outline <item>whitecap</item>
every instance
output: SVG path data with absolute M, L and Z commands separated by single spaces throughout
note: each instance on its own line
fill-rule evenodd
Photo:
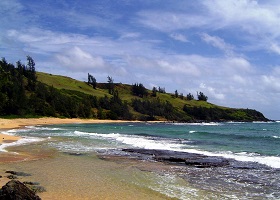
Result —
M 30 143 L 40 142 L 46 140 L 42 138 L 30 137 L 24 137 L 14 142 L 10 143 L 2 143 L 0 146 L 0 151 L 3 152 L 7 152 L 6 148 L 8 147 L 15 146 L 19 146 Z
M 195 131 L 191 130 L 191 131 L 188 132 L 190 133 L 194 133 L 198 131 Z
M 171 139 L 161 139 L 154 137 L 121 134 L 117 133 L 111 133 L 107 134 L 99 133 L 93 133 L 78 131 L 74 131 L 74 134 L 81 136 L 86 136 L 101 139 L 110 140 L 136 148 L 152 149 L 163 150 L 169 150 L 173 151 L 193 153 L 202 154 L 208 156 L 218 156 L 231 159 L 234 159 L 238 161 L 251 162 L 255 162 L 269 166 L 275 168 L 280 168 L 280 157 L 274 156 L 263 156 L 259 154 L 250 152 L 244 152 L 234 153 L 229 151 L 227 152 L 211 152 L 197 149 L 193 149 L 193 147 Z M 275 138 L 280 138 L 277 136 L 272 136 Z M 193 131 L 189 131 L 190 133 Z
M 274 156 L 263 156 L 259 154 L 255 153 L 246 152 L 234 153 L 230 151 L 224 152 L 210 152 L 201 150 L 193 149 L 183 149 L 185 150 L 180 150 L 184 152 L 185 152 L 201 154 L 208 156 L 218 156 L 231 159 L 236 159 L 234 160 L 245 162 L 255 162 L 266 165 L 273 168 L 280 168 L 280 157 Z

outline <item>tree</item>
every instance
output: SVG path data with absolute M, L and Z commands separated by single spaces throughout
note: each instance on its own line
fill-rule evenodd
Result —
M 208 99 L 208 97 L 201 92 L 200 92 L 196 94 L 198 95 L 197 96 L 198 100 L 203 101 L 207 101 Z
M 161 93 L 166 93 L 165 88 L 163 88 L 159 87 L 158 92 Z
M 193 100 L 194 98 L 194 96 L 190 93 L 188 94 L 187 95 L 187 100 Z
M 132 91 L 133 95 L 135 95 L 144 98 L 142 97 L 147 96 L 148 93 L 147 90 L 142 83 L 138 84 L 139 83 L 134 83 L 136 84 L 132 85 Z
M 112 96 L 114 89 L 114 81 L 112 77 L 109 76 L 107 77 L 108 79 L 107 83 L 108 81 L 108 88 L 109 94 L 111 94 Z
M 175 90 L 175 98 L 178 98 L 179 94 L 178 96 L 178 92 L 179 91 Z
M 95 78 L 96 77 L 94 77 L 90 74 L 88 72 L 88 85 L 92 85 L 92 86 L 95 90 L 97 86 L 97 82 Z
M 28 69 L 30 72 L 30 78 L 34 81 L 36 81 L 36 76 L 35 63 L 32 57 L 31 56 L 27 56 L 27 63 Z
M 32 57 L 31 56 L 27 56 L 27 71 L 25 76 L 28 78 L 28 84 L 27 88 L 31 91 L 34 91 L 35 90 L 36 80 L 37 80 L 35 67 L 35 63 Z
M 156 87 L 153 87 L 152 92 L 152 96 L 155 97 L 157 96 L 157 91 Z
M 183 100 L 184 98 L 183 93 L 180 93 L 179 98 Z

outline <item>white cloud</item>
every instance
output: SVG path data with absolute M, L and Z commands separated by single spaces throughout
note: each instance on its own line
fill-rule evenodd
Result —
M 271 43 L 270 49 L 271 51 L 280 55 L 280 46 L 278 44 L 274 43 L 272 45 Z
M 247 77 L 243 77 L 240 75 L 237 74 L 233 75 L 231 79 L 235 82 L 242 85 L 246 85 L 248 83 L 247 79 L 249 78 Z
M 208 95 L 208 96 L 218 100 L 223 100 L 225 99 L 225 95 L 219 92 L 216 91 L 218 90 L 214 88 L 209 86 L 205 86 L 207 85 L 203 83 L 201 83 L 199 87 L 206 96 Z
M 226 43 L 222 38 L 215 36 L 211 36 L 208 34 L 206 33 L 202 33 L 204 34 L 201 34 L 202 39 L 207 43 L 210 44 L 215 47 L 223 51 L 228 55 L 232 55 L 233 54 L 233 50 L 235 48 L 231 45 Z
M 208 10 L 211 18 L 215 18 L 216 22 L 213 26 L 220 27 L 241 27 L 245 31 L 253 35 L 258 34 L 266 34 L 279 35 L 280 33 L 278 28 L 280 24 L 280 5 L 274 4 L 270 4 L 269 2 L 261 4 L 260 1 L 252 0 L 229 0 L 225 1 L 217 0 L 211 1 L 204 1 L 203 3 Z
M 171 33 L 170 36 L 172 38 L 175 40 L 177 40 L 183 42 L 188 42 L 188 41 L 185 35 L 177 33 Z
M 191 63 L 187 62 L 179 61 L 171 62 L 164 60 L 157 60 L 157 62 L 156 62 L 159 68 L 163 73 L 168 74 L 173 73 L 171 74 L 190 75 L 195 76 L 199 75 L 199 71 L 196 66 Z
M 263 75 L 261 80 L 262 80 L 263 83 L 266 88 L 266 92 L 268 93 L 272 93 L 277 92 L 275 93 L 280 93 L 280 79 L 277 75 L 277 77 L 272 75 Z
M 107 68 L 108 66 L 101 56 L 93 56 L 89 53 L 84 51 L 78 47 L 74 47 L 72 48 L 67 50 L 62 53 L 58 54 L 55 56 L 60 64 L 66 68 L 69 68 L 76 71 L 82 71 L 86 69 L 101 68 Z
M 277 66 L 273 68 L 272 73 L 275 75 L 280 75 L 280 66 Z
M 127 33 L 122 33 L 120 39 L 127 39 L 127 38 L 131 39 L 135 38 L 139 38 L 141 34 L 140 33 L 132 32 L 125 32 Z
M 142 11 L 138 13 L 138 17 L 139 17 L 138 21 L 142 24 L 149 27 L 165 32 L 169 32 L 173 31 L 186 29 L 194 27 L 199 27 L 204 26 L 210 23 L 205 17 L 197 15 L 193 15 L 182 13 L 174 12 L 170 12 L 151 10 L 145 10 L 147 11 Z
M 146 26 L 147 27 L 171 34 L 177 31 L 186 30 L 199 30 L 204 32 L 213 31 L 226 31 L 230 34 L 234 33 L 236 38 L 244 43 L 238 48 L 254 50 L 268 50 L 279 54 L 279 49 L 278 45 L 269 45 L 273 43 L 279 44 L 280 30 L 280 6 L 279 2 L 270 0 L 265 1 L 247 0 L 228 0 L 224 1 L 220 0 L 214 0 L 212 1 L 204 0 L 196 3 L 197 12 L 183 12 L 181 9 L 169 11 L 151 10 L 143 10 L 138 13 L 138 22 Z M 228 45 L 220 38 L 214 38 L 217 36 L 203 35 L 205 40 L 219 48 L 227 51 L 227 53 L 232 53 L 232 46 L 227 46 L 226 50 L 224 45 Z
M 247 73 L 253 70 L 253 68 L 250 63 L 249 61 L 244 58 L 240 57 L 232 57 L 225 60 L 224 64 L 227 69 L 229 73 L 240 73 L 242 74 Z

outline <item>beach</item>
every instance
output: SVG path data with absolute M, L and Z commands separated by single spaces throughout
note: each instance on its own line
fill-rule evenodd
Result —
M 278 144 L 280 127 L 278 122 L 264 123 L 240 123 L 236 122 L 222 123 L 158 123 L 100 120 L 40 118 L 42 119 L 22 119 L 10 120 L 2 119 L 1 124 L 2 136 L 0 163 L 0 184 L 5 184 L 8 180 L 6 171 L 10 170 L 30 174 L 32 176 L 18 177 L 20 181 L 37 182 L 47 190 L 38 194 L 42 199 L 163 199 L 253 199 L 257 197 L 265 199 L 278 199 L 280 195 L 279 190 L 279 172 L 280 164 Z
M 54 118 L 45 117 L 41 118 L 24 118 L 10 119 L 6 119 L 0 118 L 0 131 L 4 129 L 11 129 L 18 128 L 26 126 L 42 125 L 59 124 L 81 123 L 119 123 L 132 122 L 134 121 L 116 120 L 107 120 L 91 119 L 87 119 L 67 118 Z
M 32 176 L 22 177 L 16 177 L 22 182 L 27 181 L 38 182 L 48 191 L 37 194 L 43 199 L 58 199 L 62 200 L 81 199 L 130 199 L 133 197 L 139 199 L 169 199 L 169 197 L 153 191 L 149 189 L 143 188 L 133 184 L 127 184 L 124 178 L 133 176 L 142 178 L 147 175 L 136 167 L 138 164 L 134 162 L 127 164 L 127 162 L 122 163 L 110 162 L 101 160 L 94 154 L 90 154 L 81 157 L 68 154 L 60 153 L 53 149 L 43 147 L 43 143 L 31 143 L 27 145 L 10 146 L 0 153 L 0 180 L 1 187 L 9 181 L 7 170 L 17 171 L 32 174 Z M 13 129 L 23 129 L 26 127 L 41 125 L 68 124 L 119 123 L 125 123 L 129 121 L 113 120 L 70 119 L 50 118 L 34 118 L 30 119 L 0 119 L 0 145 L 15 143 L 24 138 L 1 132 Z
M 92 119 L 62 118 L 54 118 L 44 117 L 42 118 L 26 118 L 6 119 L 0 118 L 0 146 L 4 144 L 15 142 L 22 138 L 21 137 L 2 133 L 4 130 L 15 129 L 23 128 L 27 126 L 46 125 L 60 124 L 64 124 L 83 123 L 83 124 L 90 123 L 124 123 L 129 121 L 115 120 L 104 120 Z M 0 153 L 2 154 L 0 158 L 0 162 L 9 162 L 24 161 L 29 160 L 38 159 L 38 155 L 31 155 L 27 152 L 17 152 L 17 154 L 8 152 L 4 152 Z

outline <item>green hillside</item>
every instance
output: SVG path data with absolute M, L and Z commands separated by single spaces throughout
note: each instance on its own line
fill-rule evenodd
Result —
M 87 94 L 93 95 L 99 97 L 103 96 L 108 93 L 107 90 L 105 90 L 99 89 L 95 90 L 90 86 L 84 82 L 73 79 L 65 76 L 55 75 L 45 73 L 41 72 L 37 72 L 36 74 L 37 76 L 37 80 L 43 83 L 58 89 L 62 89 L 76 91 L 81 92 Z
M 175 98 L 174 94 L 166 93 L 161 93 L 157 92 L 156 98 L 163 102 L 169 102 L 173 105 L 174 109 L 178 111 L 179 115 L 182 114 L 182 121 L 202 120 L 203 121 L 216 120 L 214 121 L 227 120 L 249 121 L 258 120 L 267 120 L 262 114 L 256 111 L 247 109 L 234 109 L 220 106 L 212 104 L 206 101 L 188 100 L 184 97 L 183 99 L 179 98 Z M 41 72 L 37 72 L 37 77 L 39 81 L 47 85 L 52 86 L 60 90 L 66 90 L 75 91 L 91 95 L 98 97 L 102 97 L 106 96 L 111 97 L 113 96 L 108 93 L 107 83 L 97 83 L 97 88 L 95 89 L 91 86 L 84 82 L 73 79 L 72 78 L 58 75 L 54 75 Z M 115 83 L 115 90 L 119 92 L 117 93 L 122 101 L 126 101 L 130 104 L 135 99 L 146 101 L 153 101 L 152 92 L 151 90 L 147 90 L 148 93 L 146 97 L 141 98 L 132 94 L 132 85 L 124 84 L 119 84 Z M 130 111 L 137 119 L 141 118 L 142 114 L 136 111 L 130 105 Z M 197 110 L 198 114 L 185 114 L 188 112 L 183 112 L 184 108 L 193 108 L 193 110 Z M 154 119 L 166 120 L 166 117 L 156 116 Z
M 41 72 L 37 72 L 37 80 L 43 83 L 58 89 L 62 89 L 76 91 L 99 97 L 103 97 L 104 95 L 113 96 L 108 93 L 108 89 L 105 88 L 107 84 L 97 84 L 101 87 L 97 87 L 97 89 L 93 89 L 93 87 L 89 85 L 85 82 L 79 81 L 66 76 L 54 75 Z M 197 107 L 216 108 L 226 108 L 219 106 L 206 102 L 207 101 L 189 100 L 189 101 L 178 98 L 174 98 L 171 93 L 157 93 L 157 97 L 158 97 L 163 101 L 169 101 L 173 105 L 178 108 L 183 108 L 186 104 L 193 107 Z M 132 94 L 131 90 L 132 86 L 127 84 L 121 84 L 115 83 L 115 89 L 118 90 L 119 96 L 122 100 L 132 101 L 131 99 L 138 98 Z M 148 90 L 148 95 L 145 99 L 151 99 L 152 90 Z
M 207 102 L 208 97 L 200 92 L 197 97 L 200 100 L 195 100 L 193 95 L 189 94 L 185 97 L 175 92 L 174 94 L 167 93 L 162 89 L 153 88 L 153 90 L 148 90 L 140 83 L 130 85 L 126 84 L 115 83 L 108 76 L 108 83 L 97 83 L 94 77 L 88 74 L 88 82 L 79 81 L 72 78 L 35 71 L 35 62 L 31 57 L 27 56 L 27 66 L 18 61 L 15 66 L 4 59 L 0 60 L 0 116 L 16 116 L 20 117 L 33 116 L 48 116 L 74 118 L 78 117 L 83 118 L 113 119 L 130 120 L 159 120 L 189 122 L 212 121 L 266 121 L 267 119 L 260 112 L 250 109 L 235 109 L 218 106 Z

